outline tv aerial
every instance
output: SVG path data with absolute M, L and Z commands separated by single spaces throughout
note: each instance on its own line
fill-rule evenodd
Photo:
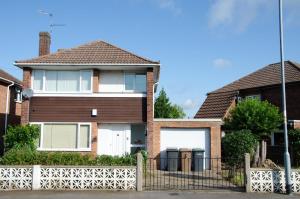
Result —
M 66 24 L 57 24 L 53 22 L 53 15 L 54 17 L 53 13 L 48 12 L 43 10 L 38 10 L 38 13 L 49 16 L 49 21 L 50 19 L 49 24 L 50 33 L 54 32 L 53 31 L 53 27 L 59 27 L 66 26 Z

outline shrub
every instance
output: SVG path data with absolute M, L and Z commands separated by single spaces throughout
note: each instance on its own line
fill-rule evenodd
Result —
M 300 163 L 300 129 L 294 129 L 289 131 L 289 142 L 293 150 L 293 156 L 294 154 L 293 161 L 294 165 L 299 165 Z
M 33 150 L 36 148 L 36 141 L 39 137 L 39 133 L 40 131 L 38 126 L 34 125 L 27 125 L 23 126 L 20 125 L 16 126 L 9 126 L 7 130 L 5 137 L 4 135 L 4 139 L 5 147 L 6 151 L 12 148 L 21 148 L 25 146 L 27 146 Z
M 65 152 L 45 152 L 33 150 L 28 146 L 23 147 L 10 149 L 1 159 L 1 165 L 32 165 L 36 164 L 45 165 L 70 165 L 103 166 L 125 166 L 136 165 L 136 158 L 132 155 L 128 155 L 120 157 L 116 157 L 104 155 L 95 157 L 88 154 L 83 155 L 79 153 Z
M 236 166 L 243 161 L 244 157 L 244 154 L 247 153 L 253 154 L 255 148 L 257 144 L 257 140 L 255 136 L 248 130 L 240 130 L 242 131 L 237 131 L 230 133 L 226 134 L 224 138 L 222 138 L 223 156 L 225 164 L 226 163 L 230 166 Z

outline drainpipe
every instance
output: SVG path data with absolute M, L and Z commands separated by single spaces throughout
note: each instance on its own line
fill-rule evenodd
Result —
M 14 85 L 14 82 L 0 77 L 0 79 L 1 79 L 5 81 L 10 83 L 7 88 L 6 100 L 6 104 L 5 119 L 5 125 L 4 132 L 6 135 L 7 125 L 8 116 L 9 106 L 9 99 L 10 87 Z

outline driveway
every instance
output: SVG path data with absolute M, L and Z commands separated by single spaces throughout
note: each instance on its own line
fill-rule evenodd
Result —
M 288 195 L 274 194 L 243 193 L 227 192 L 166 192 L 118 192 L 111 192 L 89 191 L 75 191 L 71 192 L 57 191 L 53 192 L 47 191 L 29 191 L 25 192 L 19 191 L 13 192 L 0 192 L 0 198 L 3 199 L 100 199 L 133 199 L 137 198 L 142 199 L 156 199 L 160 198 L 167 199 L 178 199 L 182 198 L 187 199 L 240 199 L 270 199 L 299 198 L 299 195 L 287 196 Z

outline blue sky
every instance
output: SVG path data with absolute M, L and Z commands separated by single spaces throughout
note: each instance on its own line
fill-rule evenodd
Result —
M 3 0 L 0 4 L 0 67 L 21 79 L 22 71 L 13 65 L 13 61 L 21 59 L 35 57 L 38 52 L 38 32 L 48 30 L 49 18 L 37 12 L 41 9 L 53 13 L 54 23 L 66 24 L 66 26 L 53 28 L 51 52 L 53 52 L 60 48 L 67 48 L 72 47 L 95 40 L 104 40 L 151 59 L 161 61 L 161 73 L 160 86 L 165 88 L 172 101 L 184 107 L 188 115 L 192 117 L 203 102 L 207 92 L 214 90 L 236 79 L 268 64 L 279 61 L 278 26 L 278 9 L 277 0 L 138 0 L 87 0 L 83 1 L 59 0 L 39 0 L 31 1 Z M 286 59 L 300 62 L 299 48 L 300 38 L 300 0 L 284 0 L 285 22 L 285 41 Z

